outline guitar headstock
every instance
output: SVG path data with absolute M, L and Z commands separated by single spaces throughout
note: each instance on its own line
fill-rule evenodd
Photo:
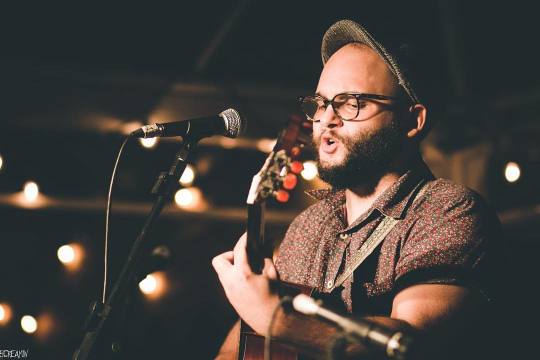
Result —
M 278 202 L 286 202 L 289 198 L 289 191 L 295 187 L 298 181 L 297 175 L 303 170 L 303 166 L 299 159 L 305 145 L 311 141 L 312 123 L 303 117 L 298 115 L 292 115 L 289 119 L 287 125 L 281 132 L 278 137 L 276 144 L 258 174 L 254 176 L 247 200 L 247 204 L 253 204 L 264 201 L 270 197 L 274 197 Z

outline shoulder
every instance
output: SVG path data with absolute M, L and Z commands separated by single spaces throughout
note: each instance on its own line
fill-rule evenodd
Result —
M 477 192 L 463 185 L 444 178 L 440 178 L 428 182 L 426 186 L 426 194 L 429 194 L 429 199 L 432 201 L 436 201 L 440 202 L 447 201 L 455 202 L 466 201 L 478 201 L 482 198 Z
M 426 185 L 422 195 L 418 200 L 414 210 L 420 210 L 438 213 L 442 212 L 447 213 L 454 213 L 462 211 L 472 211 L 481 215 L 493 217 L 495 213 L 487 204 L 484 198 L 477 192 L 463 185 L 447 179 L 442 178 L 429 181 Z
M 448 246 L 471 246 L 472 242 L 483 242 L 488 239 L 499 236 L 500 228 L 500 222 L 493 208 L 489 206 L 482 196 L 475 191 L 465 186 L 446 179 L 436 179 L 428 182 L 425 186 L 423 192 L 413 204 L 409 223 L 411 227 L 407 242 L 411 244 L 420 244 L 424 246 L 427 241 L 438 246 L 442 243 Z

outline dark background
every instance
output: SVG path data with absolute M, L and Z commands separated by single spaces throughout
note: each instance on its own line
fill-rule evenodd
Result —
M 313 92 L 321 69 L 320 50 L 321 35 L 336 20 L 348 18 L 361 22 L 378 37 L 407 39 L 417 51 L 423 73 L 417 85 L 430 110 L 429 118 L 436 125 L 424 145 L 424 156 L 436 174 L 462 182 L 485 195 L 503 222 L 510 262 L 507 266 L 512 279 L 507 291 L 509 303 L 501 317 L 500 329 L 509 339 L 506 350 L 516 357 L 532 355 L 533 313 L 539 233 L 540 196 L 538 191 L 540 152 L 539 141 L 540 83 L 536 8 L 526 2 L 506 3 L 454 1 L 319 2 L 303 1 L 213 1 L 179 2 L 172 5 L 126 3 L 122 5 L 27 3 L 3 5 L 0 27 L 1 68 L 0 87 L 0 154 L 5 161 L 0 171 L 0 302 L 8 302 L 14 309 L 13 321 L 0 328 L 0 349 L 30 349 L 30 358 L 68 359 L 80 340 L 82 324 L 89 304 L 101 296 L 104 208 L 112 166 L 123 137 L 123 125 L 135 122 L 163 122 L 216 113 L 230 106 L 241 110 L 250 121 L 243 143 L 232 150 L 211 139 L 200 144 L 191 161 L 201 172 L 195 182 L 215 212 L 190 213 L 171 207 L 148 240 L 169 246 L 174 256 L 166 272 L 172 288 L 162 299 L 151 302 L 136 291 L 126 330 L 125 358 L 211 358 L 234 317 L 209 263 L 213 256 L 230 248 L 243 230 L 242 208 L 251 178 L 266 157 L 255 146 L 260 138 L 274 138 L 288 117 L 297 112 L 295 97 Z M 174 141 L 162 141 L 155 149 L 144 149 L 136 142 L 129 144 L 121 161 L 113 197 L 127 206 L 113 213 L 111 244 L 111 273 L 114 278 L 145 217 L 141 211 L 128 211 L 152 200 L 148 192 L 157 173 L 167 168 L 178 145 Z M 290 218 L 309 203 L 299 190 L 285 207 L 269 204 L 274 218 L 269 225 L 269 237 L 280 239 Z M 45 195 L 58 200 L 54 205 L 26 210 L 9 199 L 29 179 L 36 181 Z M 85 246 L 86 256 L 81 272 L 67 273 L 56 257 L 58 246 L 75 241 Z M 53 331 L 47 336 L 26 335 L 19 326 L 21 315 L 45 313 L 54 319 Z M 504 180 L 503 169 L 508 160 L 519 162 L 522 178 L 511 185 Z M 303 182 L 301 188 L 317 186 Z

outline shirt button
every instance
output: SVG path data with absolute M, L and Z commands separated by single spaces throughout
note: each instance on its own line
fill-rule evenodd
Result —
M 342 240 L 344 240 L 348 238 L 349 236 L 350 235 L 346 233 L 342 233 L 339 235 Z
M 333 287 L 334 283 L 334 281 L 332 280 L 328 280 L 326 284 L 326 286 L 329 290 L 330 289 Z

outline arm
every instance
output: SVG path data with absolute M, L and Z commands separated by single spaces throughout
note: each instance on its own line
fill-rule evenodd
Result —
M 467 309 L 472 308 L 475 300 L 472 294 L 464 287 L 451 285 L 431 284 L 423 284 L 408 287 L 399 292 L 394 298 L 391 317 L 376 317 L 370 318 L 392 328 L 406 330 L 411 328 L 419 330 L 423 334 L 429 334 L 430 339 L 445 339 L 460 322 Z M 241 237 L 233 251 L 216 256 L 212 262 L 229 300 L 240 316 L 257 332 L 262 335 L 266 333 L 272 312 L 279 302 L 278 295 L 272 291 L 271 282 L 278 278 L 271 259 L 266 259 L 265 267 L 261 275 L 252 273 L 247 262 L 245 247 L 245 237 Z M 299 347 L 309 354 L 317 356 L 324 355 L 327 347 L 338 332 L 334 327 L 313 318 L 294 313 L 288 315 L 279 310 L 273 335 Z M 351 346 L 346 350 L 351 358 L 363 354 L 367 355 L 367 349 L 361 346 Z M 438 345 L 443 341 L 437 341 Z

